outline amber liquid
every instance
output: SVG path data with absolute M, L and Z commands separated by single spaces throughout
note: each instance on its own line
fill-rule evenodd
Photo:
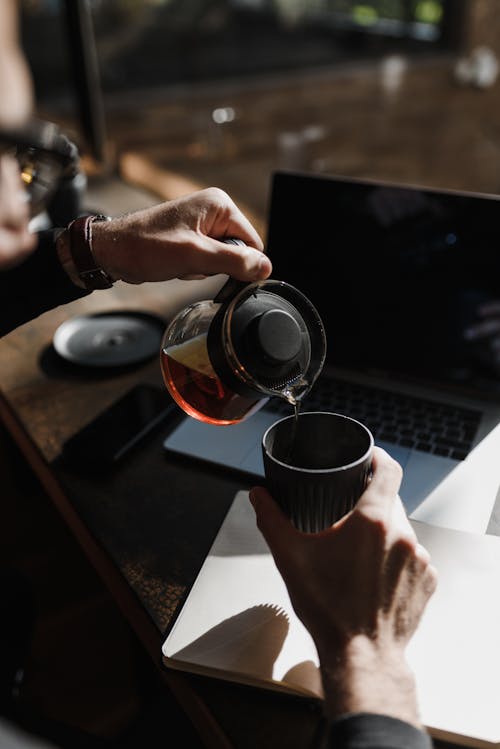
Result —
M 225 385 L 216 375 L 194 369 L 169 356 L 164 349 L 161 353 L 160 363 L 165 384 L 176 401 L 186 413 L 206 423 L 225 425 L 237 423 L 250 414 L 260 406 L 262 400 L 258 398 L 248 398 L 235 393 Z
M 258 396 L 248 397 L 237 394 L 224 384 L 213 370 L 207 348 L 206 335 L 201 334 L 161 350 L 160 361 L 164 381 L 173 398 L 185 412 L 203 422 L 222 425 L 235 424 L 249 416 L 261 406 L 264 399 Z M 290 448 L 292 452 L 298 420 L 299 405 L 302 398 L 309 390 L 309 384 L 305 379 L 301 378 L 276 391 L 275 395 L 288 401 L 295 411 L 295 416 Z

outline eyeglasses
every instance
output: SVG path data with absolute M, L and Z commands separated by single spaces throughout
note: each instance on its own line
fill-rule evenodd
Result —
M 67 177 L 72 178 L 78 171 L 79 157 L 77 148 L 59 129 L 54 123 L 35 120 L 19 130 L 0 130 L 0 153 L 10 153 L 17 159 L 23 183 L 29 200 L 31 216 L 35 216 L 46 207 L 62 179 Z

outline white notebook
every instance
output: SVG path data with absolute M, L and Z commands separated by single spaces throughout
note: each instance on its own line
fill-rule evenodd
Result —
M 246 492 L 238 492 L 195 582 L 163 646 L 163 657 L 166 667 L 320 699 L 321 689 L 316 649 L 307 631 L 294 614 L 285 586 L 255 522 L 255 516 Z M 419 628 L 408 649 L 408 658 L 416 674 L 422 721 L 434 737 L 473 747 L 500 747 L 500 538 L 449 529 L 411 521 L 419 539 L 430 552 L 439 575 L 438 589 L 428 605 Z

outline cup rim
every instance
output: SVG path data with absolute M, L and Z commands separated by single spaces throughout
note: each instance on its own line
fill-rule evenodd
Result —
M 361 422 L 349 416 L 337 412 L 321 411 L 300 411 L 298 416 L 299 420 L 302 416 L 319 414 L 323 415 L 339 417 L 344 420 L 352 421 L 363 429 L 367 434 L 369 438 L 369 446 L 362 456 L 356 460 L 344 465 L 330 468 L 304 468 L 287 463 L 276 458 L 269 452 L 265 445 L 265 441 L 269 432 L 279 424 L 285 421 L 296 418 L 294 414 L 280 418 L 271 424 L 265 431 L 262 437 L 261 444 L 262 448 L 266 454 L 273 462 L 290 470 L 302 473 L 323 474 L 345 471 L 364 462 L 373 450 L 375 442 L 372 432 Z

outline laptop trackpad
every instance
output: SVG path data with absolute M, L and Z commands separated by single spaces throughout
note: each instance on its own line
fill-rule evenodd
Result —
M 406 464 L 400 494 L 408 514 L 412 513 L 446 477 L 460 463 L 455 459 L 438 456 L 416 451 L 412 451 Z
M 164 447 L 173 452 L 205 461 L 221 466 L 252 473 L 258 476 L 264 476 L 263 463 L 261 452 L 261 438 L 266 429 L 278 418 L 276 414 L 263 409 L 255 414 L 249 419 L 234 425 L 226 426 L 218 426 L 205 424 L 188 417 L 184 419 L 178 427 L 171 432 L 164 442 Z

